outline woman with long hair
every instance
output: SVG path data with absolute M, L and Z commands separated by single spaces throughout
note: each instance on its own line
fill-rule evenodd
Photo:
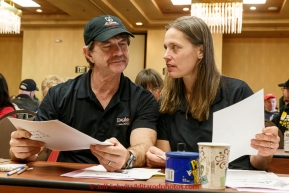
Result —
M 8 113 L 13 112 L 15 110 L 14 106 L 11 101 L 10 98 L 9 94 L 8 85 L 6 80 L 4 76 L 0 73 L 0 117 L 1 117 Z
M 193 152 L 198 152 L 198 142 L 211 142 L 213 131 L 213 113 L 236 103 L 252 95 L 253 91 L 244 81 L 223 76 L 218 70 L 214 58 L 214 49 L 212 36 L 210 30 L 204 21 L 199 18 L 191 16 L 184 16 L 177 19 L 166 26 L 166 31 L 164 41 L 165 52 L 164 57 L 166 64 L 168 73 L 164 81 L 164 86 L 161 93 L 160 106 L 160 117 L 158 121 L 157 140 L 156 147 L 152 145 L 146 154 L 148 166 L 165 166 L 165 161 L 157 156 L 164 155 L 169 151 L 177 151 L 177 143 L 186 143 L 186 151 Z M 258 155 L 245 155 L 229 163 L 229 169 L 244 169 L 248 170 L 255 169 L 266 170 L 271 161 L 273 155 L 276 151 L 280 140 L 277 127 L 268 127 L 263 129 L 262 133 L 257 134 L 255 138 L 251 140 L 251 147 L 258 149 Z

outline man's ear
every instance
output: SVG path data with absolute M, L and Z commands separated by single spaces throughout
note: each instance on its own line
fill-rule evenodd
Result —
M 90 62 L 94 63 L 94 61 L 90 51 L 88 50 L 87 46 L 84 46 L 83 48 L 83 52 L 85 56 Z

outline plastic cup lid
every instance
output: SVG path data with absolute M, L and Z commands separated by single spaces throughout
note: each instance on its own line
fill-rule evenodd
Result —
M 173 151 L 171 152 L 166 152 L 166 156 L 169 157 L 190 157 L 197 158 L 199 157 L 199 153 L 197 152 L 183 152 L 177 151 Z
M 225 143 L 220 143 L 206 142 L 198 142 L 200 143 L 196 143 L 200 146 L 200 145 L 203 146 L 231 146 L 231 144 Z

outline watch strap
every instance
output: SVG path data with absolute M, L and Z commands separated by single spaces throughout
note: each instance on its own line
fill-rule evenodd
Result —
M 130 156 L 127 162 L 125 170 L 126 169 L 132 168 L 136 159 L 136 158 L 132 152 L 130 151 L 129 150 Z

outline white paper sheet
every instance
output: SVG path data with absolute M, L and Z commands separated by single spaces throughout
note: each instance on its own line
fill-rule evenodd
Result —
M 251 139 L 255 138 L 255 134 L 261 133 L 265 123 L 264 116 L 264 94 L 263 89 L 253 95 L 233 105 L 221 110 L 214 113 L 213 116 L 213 137 L 212 141 L 218 143 L 227 143 L 231 144 L 230 152 L 229 161 L 230 162 L 241 156 L 246 155 L 257 155 L 257 150 L 256 150 L 250 146 Z
M 246 190 L 252 190 L 252 192 L 262 190 L 277 190 L 285 192 L 289 192 L 289 182 L 288 178 L 282 178 L 277 176 L 276 174 L 263 171 L 245 170 L 229 170 L 227 171 L 226 182 L 226 186 L 229 187 L 241 190 L 244 190 L 246 187 Z
M 160 175 L 164 176 L 164 174 L 159 172 L 160 170 L 161 169 L 156 169 L 140 168 L 124 169 L 120 171 L 122 172 L 107 172 L 105 168 L 101 165 L 97 165 L 99 166 L 93 166 L 82 170 L 78 170 L 60 175 L 64 177 L 81 178 L 95 178 L 102 179 L 123 180 L 146 180 L 150 178 L 154 175 Z
M 21 167 L 25 167 L 27 165 L 25 164 L 0 164 L 0 172 L 11 171 L 17 169 Z
M 20 119 L 13 118 L 9 118 L 12 124 L 18 129 L 22 129 L 26 130 L 32 134 L 30 139 L 44 142 L 46 147 L 52 150 L 63 151 L 76 150 L 85 149 L 89 149 L 90 145 L 100 144 L 103 145 L 113 145 L 108 142 L 101 142 L 63 123 L 57 120 L 43 121 L 31 121 Z

